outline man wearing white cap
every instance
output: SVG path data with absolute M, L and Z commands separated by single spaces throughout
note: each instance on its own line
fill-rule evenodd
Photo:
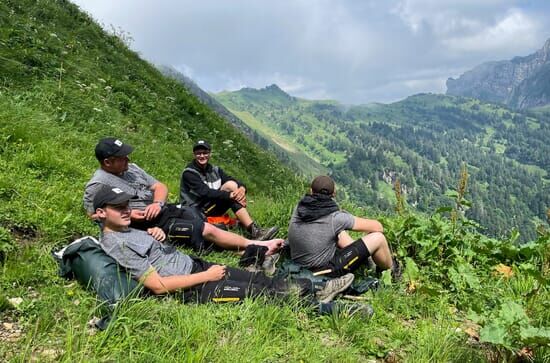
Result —
M 100 165 L 86 186 L 83 201 L 85 209 L 91 218 L 97 219 L 96 211 L 93 205 L 94 198 L 98 191 L 105 185 L 113 188 L 117 188 L 132 196 L 129 202 L 131 212 L 130 216 L 133 228 L 144 230 L 154 227 L 160 227 L 166 234 L 171 242 L 189 246 L 199 251 L 208 249 L 214 245 L 220 248 L 243 250 L 250 244 L 262 245 L 268 247 L 268 255 L 273 253 L 279 249 L 284 240 L 278 239 L 263 241 L 254 241 L 233 233 L 222 230 L 204 221 L 198 216 L 193 214 L 191 208 L 179 208 L 175 205 L 166 203 L 168 194 L 168 190 L 165 184 L 157 180 L 135 164 L 129 162 L 129 154 L 133 151 L 133 147 L 116 138 L 108 137 L 100 140 L 96 146 L 95 153 Z
M 200 139 L 193 147 L 194 160 L 188 164 L 182 173 L 180 185 L 180 204 L 198 209 L 208 217 L 223 215 L 230 208 L 239 221 L 248 231 L 251 239 L 266 240 L 274 237 L 278 231 L 278 227 L 260 228 L 252 219 L 247 209 L 246 188 L 244 184 L 227 174 L 218 166 L 211 165 L 209 161 L 211 156 L 211 147 L 209 143 Z

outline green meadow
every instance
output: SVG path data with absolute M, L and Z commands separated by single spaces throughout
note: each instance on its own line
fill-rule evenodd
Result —
M 170 187 L 170 201 L 177 202 L 180 172 L 191 157 L 191 146 L 197 138 L 206 138 L 214 147 L 213 161 L 248 185 L 251 211 L 262 225 L 280 225 L 283 238 L 294 205 L 307 189 L 307 181 L 249 140 L 174 81 L 163 77 L 156 69 L 127 48 L 119 38 L 105 33 L 97 24 L 68 1 L 5 0 L 0 6 L 0 360 L 13 362 L 34 361 L 94 362 L 98 361 L 189 362 L 215 361 L 306 362 L 478 362 L 525 361 L 546 362 L 550 360 L 550 231 L 542 223 L 534 240 L 518 245 L 518 232 L 497 240 L 480 234 L 478 224 L 463 214 L 470 206 L 466 187 L 468 171 L 464 168 L 447 193 L 440 196 L 447 204 L 422 215 L 412 212 L 400 193 L 394 193 L 396 212 L 380 214 L 344 199 L 343 206 L 358 215 L 382 219 L 389 242 L 405 269 L 400 282 L 382 274 L 380 289 L 362 294 L 361 303 L 370 303 L 376 312 L 370 319 L 344 311 L 324 316 L 297 301 L 276 302 L 261 298 L 238 304 L 183 304 L 178 296 L 128 298 L 117 305 L 112 322 L 104 332 L 90 327 L 89 321 L 102 315 L 105 308 L 92 291 L 74 281 L 61 278 L 50 252 L 84 235 L 98 236 L 97 227 L 86 218 L 81 202 L 84 185 L 98 165 L 92 152 L 99 137 L 116 136 L 136 147 L 131 159 Z M 230 252 L 208 254 L 207 259 L 236 266 L 238 258 Z

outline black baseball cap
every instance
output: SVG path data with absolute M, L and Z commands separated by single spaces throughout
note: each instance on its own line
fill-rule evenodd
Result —
M 118 139 L 112 137 L 108 137 L 100 140 L 96 146 L 95 151 L 96 158 L 101 161 L 112 156 L 127 156 L 133 151 L 133 147 L 128 144 L 124 144 L 123 142 Z
M 209 151 L 211 150 L 211 147 L 209 143 L 203 140 L 198 140 L 193 147 L 193 152 L 194 152 L 198 149 L 205 149 Z
M 119 188 L 114 188 L 109 186 L 103 185 L 96 194 L 93 199 L 93 206 L 94 210 L 98 208 L 102 208 L 108 205 L 119 205 L 129 201 L 133 196 L 125 192 Z
M 311 187 L 312 192 L 317 194 L 321 194 L 330 195 L 334 194 L 335 186 L 335 184 L 332 178 L 328 176 L 319 176 L 315 178 L 312 182 Z

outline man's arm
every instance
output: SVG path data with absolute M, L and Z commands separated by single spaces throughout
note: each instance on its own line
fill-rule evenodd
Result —
M 213 265 L 208 270 L 201 272 L 188 275 L 177 275 L 164 277 L 160 276 L 156 270 L 152 268 L 143 276 L 140 279 L 144 286 L 150 290 L 155 294 L 162 294 L 182 289 L 188 288 L 207 282 L 221 280 L 225 275 L 225 266 L 217 265 Z
M 382 225 L 379 221 L 375 220 L 357 217 L 354 217 L 354 223 L 352 229 L 354 231 L 370 233 L 375 232 L 383 232 L 384 230 Z
M 164 204 L 166 202 L 168 194 L 168 189 L 166 185 L 162 183 L 157 181 L 157 182 L 153 184 L 150 188 L 151 191 L 153 191 L 153 203 L 148 205 L 143 212 L 143 215 L 146 220 L 151 220 L 157 217 L 161 210 L 162 209 L 160 203 Z
M 183 196 L 181 195 L 184 191 L 184 185 L 187 185 L 189 189 L 201 198 L 215 199 L 230 200 L 230 193 L 226 191 L 211 189 L 204 183 L 202 181 L 199 175 L 191 171 L 183 171 L 182 176 L 180 190 L 180 198 L 183 202 Z

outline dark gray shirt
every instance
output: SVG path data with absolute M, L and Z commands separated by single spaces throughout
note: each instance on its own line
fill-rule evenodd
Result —
M 193 264 L 192 258 L 178 251 L 172 246 L 162 244 L 144 231 L 129 228 L 126 232 L 109 232 L 104 234 L 100 241 L 100 245 L 106 253 L 114 259 L 131 274 L 133 278 L 137 280 L 144 276 L 154 268 L 162 277 L 177 275 L 186 275 L 191 273 Z
M 100 168 L 96 170 L 89 182 L 86 184 L 83 200 L 84 207 L 88 213 L 94 213 L 93 204 L 93 198 L 102 185 L 106 185 L 119 188 L 129 194 L 136 197 L 130 200 L 130 207 L 133 209 L 143 210 L 145 207 L 153 202 L 154 194 L 150 189 L 152 185 L 158 182 L 157 180 L 148 174 L 134 163 L 129 163 L 127 171 L 120 176 L 107 172 Z
M 295 209 L 290 222 L 288 233 L 288 241 L 290 246 L 291 256 L 292 260 L 304 266 L 311 268 L 320 267 L 326 265 L 333 257 L 337 248 L 338 234 L 345 230 L 352 230 L 354 223 L 354 217 L 350 213 L 343 211 L 337 211 L 311 222 L 305 223 L 299 222 Z

